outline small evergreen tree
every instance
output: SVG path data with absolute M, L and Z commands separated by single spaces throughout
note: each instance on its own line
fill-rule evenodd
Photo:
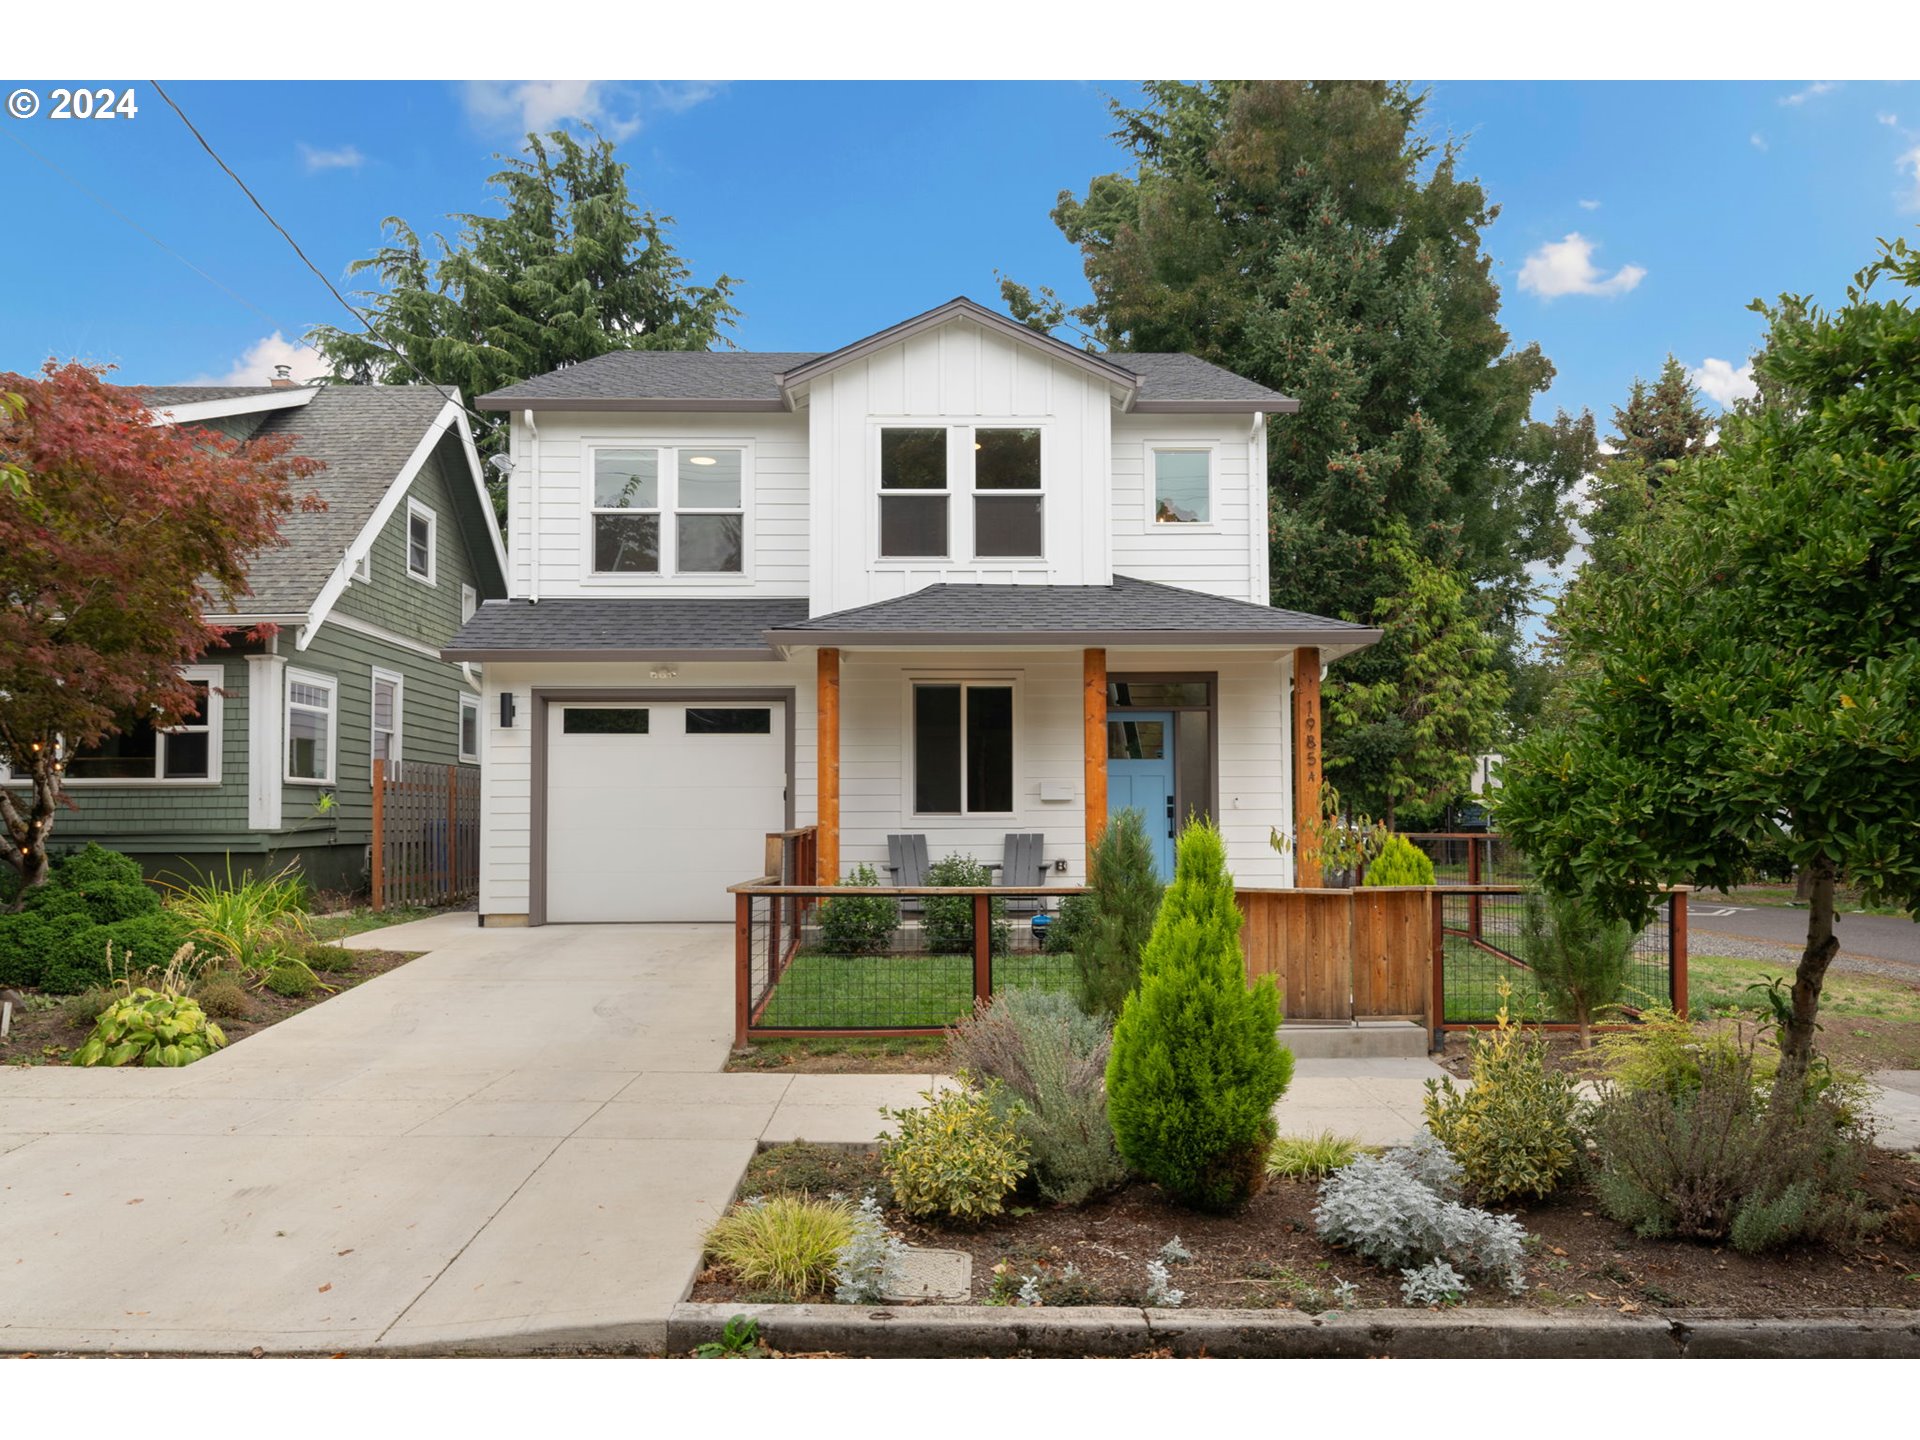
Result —
M 1436 882 L 1433 860 L 1403 835 L 1395 834 L 1387 839 L 1378 857 L 1368 865 L 1362 884 L 1369 886 L 1431 886 Z
M 1238 933 L 1242 923 L 1220 833 L 1209 823 L 1193 822 L 1179 840 L 1174 883 L 1168 888 L 1142 959 L 1139 987 L 1127 998 L 1115 1031 L 1107 1072 L 1109 1115 L 1122 1158 L 1181 1203 L 1205 1210 L 1228 1211 L 1245 1202 L 1263 1181 L 1266 1155 L 1276 1132 L 1271 1110 L 1291 1079 L 1292 1055 L 1278 1043 L 1279 1003 L 1272 981 L 1264 976 L 1249 987 Z
M 1074 953 L 1082 1003 L 1091 1014 L 1118 1017 L 1126 998 L 1138 985 L 1142 951 L 1151 936 L 1164 889 L 1157 875 L 1154 856 L 1139 811 L 1127 808 L 1111 819 L 1092 851 L 1084 917 L 1076 926 Z
M 1631 968 L 1635 931 L 1624 922 L 1609 922 L 1582 896 L 1550 893 L 1529 896 L 1522 922 L 1522 949 L 1548 1005 L 1556 1015 L 1577 1024 L 1581 1049 L 1590 1048 L 1593 1016 L 1618 1000 Z

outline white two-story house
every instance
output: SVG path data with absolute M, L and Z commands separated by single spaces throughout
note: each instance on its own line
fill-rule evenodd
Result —
M 1268 423 L 1296 402 L 1187 354 L 1087 354 L 960 298 L 830 353 L 617 352 L 483 396 L 479 405 L 511 415 L 509 598 L 485 603 L 444 652 L 448 660 L 484 662 L 482 920 L 487 924 L 730 919 L 728 886 L 761 874 L 767 833 L 817 825 L 819 884 L 889 859 L 889 836 L 923 836 L 933 857 L 961 851 L 997 863 L 1007 834 L 1042 834 L 1049 883 L 1080 883 L 1091 839 L 1121 806 L 1139 808 L 1168 868 L 1174 827 L 1191 813 L 1216 819 L 1241 885 L 1292 885 L 1295 858 L 1269 841 L 1318 808 L 1318 689 L 1323 665 L 1379 638 L 1377 630 L 1269 607 L 1266 460 Z

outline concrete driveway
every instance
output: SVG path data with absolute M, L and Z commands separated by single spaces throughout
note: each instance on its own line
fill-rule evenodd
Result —
M 727 1202 L 760 1139 L 871 1140 L 879 1128 L 878 1106 L 908 1104 L 932 1077 L 723 1075 L 731 1014 L 731 931 L 717 926 L 612 926 L 479 930 L 469 916 L 442 916 L 356 941 L 433 952 L 184 1070 L 92 1071 L 61 1067 L 0 1069 L 0 1348 L 7 1350 L 520 1352 L 572 1344 L 657 1346 L 698 1265 L 702 1231 Z

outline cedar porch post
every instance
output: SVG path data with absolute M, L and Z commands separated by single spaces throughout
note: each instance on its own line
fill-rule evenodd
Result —
M 1089 648 L 1083 651 L 1083 749 L 1085 808 L 1085 840 L 1087 852 L 1087 880 L 1091 880 L 1092 853 L 1104 829 L 1108 812 L 1107 775 L 1107 659 L 1105 648 Z
M 1321 699 L 1321 665 L 1319 647 L 1298 647 L 1293 653 L 1293 757 L 1296 887 L 1317 888 L 1322 882 L 1319 848 L 1322 800 Z
M 816 885 L 836 885 L 840 871 L 840 650 L 833 647 L 822 647 L 817 655 L 817 782 Z

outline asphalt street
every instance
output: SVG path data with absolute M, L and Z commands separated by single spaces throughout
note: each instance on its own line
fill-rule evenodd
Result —
M 1778 906 L 1741 906 L 1720 901 L 1711 894 L 1696 892 L 1690 897 L 1689 914 L 1690 948 L 1696 953 L 1711 953 L 1703 940 L 1716 933 L 1753 941 L 1800 947 L 1806 942 L 1807 914 L 1805 908 Z M 1836 918 L 1836 931 L 1843 955 L 1862 956 L 1920 968 L 1920 924 L 1900 916 L 1842 914 Z

